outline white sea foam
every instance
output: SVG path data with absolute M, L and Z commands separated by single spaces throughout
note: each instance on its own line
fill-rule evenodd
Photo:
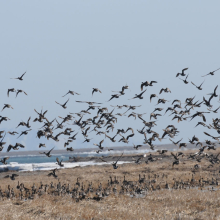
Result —
M 100 153 L 101 154 L 108 155 L 121 154 L 123 151 L 125 155 L 126 154 L 138 154 L 151 152 L 151 150 L 145 149 L 141 150 L 141 149 L 137 150 L 124 150 L 126 151 L 121 150 L 117 150 L 111 151 L 105 150 Z M 94 151 L 89 151 L 91 152 L 73 152 L 74 155 L 88 155 L 88 156 L 92 155 L 96 155 L 98 154 Z M 55 157 L 55 154 L 54 155 Z
M 61 167 L 55 163 L 37 163 L 21 164 L 14 162 L 12 162 L 6 165 L 0 165 L 0 172 L 5 171 L 30 171 L 47 170 L 51 170 L 57 168 L 57 169 L 61 169 L 77 167 L 82 167 L 92 165 L 98 165 L 111 164 L 111 162 L 106 163 L 104 162 L 100 162 L 98 163 L 94 161 L 88 161 L 90 162 L 85 162 L 67 163 L 63 162 L 64 166 L 65 167 Z M 118 164 L 128 163 L 130 162 L 120 161 L 119 160 Z

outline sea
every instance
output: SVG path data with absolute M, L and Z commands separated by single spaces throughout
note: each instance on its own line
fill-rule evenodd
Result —
M 0 172 L 9 171 L 32 171 L 45 170 L 49 170 L 57 168 L 59 169 L 60 167 L 57 163 L 56 158 L 63 161 L 64 168 L 70 168 L 78 166 L 101 165 L 104 163 L 102 162 L 96 162 L 95 159 L 96 157 L 105 156 L 111 156 L 124 154 L 125 155 L 145 154 L 151 152 L 156 152 L 149 150 L 149 146 L 143 146 L 137 150 L 132 147 L 113 147 L 111 151 L 104 150 L 98 154 L 96 152 L 98 148 L 90 148 L 76 149 L 72 152 L 68 152 L 65 150 L 53 150 L 51 153 L 52 157 L 48 157 L 45 155 L 40 153 L 44 152 L 48 152 L 49 150 L 44 149 L 40 151 L 20 151 L 4 152 L 0 152 L 0 158 L 9 157 L 6 165 L 0 165 Z M 156 148 L 159 149 L 168 149 L 172 151 L 176 150 L 176 146 L 174 149 L 174 145 L 161 145 Z M 78 158 L 77 162 L 70 162 L 72 157 Z M 127 161 L 119 161 L 118 164 L 124 163 Z M 84 160 L 80 162 L 80 158 L 84 158 Z M 89 160 L 85 160 L 86 157 L 89 157 Z M 186 149 L 189 149 L 188 145 Z

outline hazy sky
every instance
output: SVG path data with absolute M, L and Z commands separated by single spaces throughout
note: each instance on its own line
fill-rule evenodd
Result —
M 0 130 L 15 130 L 19 132 L 27 129 L 23 127 L 15 129 L 21 120 L 26 121 L 31 116 L 32 130 L 29 135 L 17 139 L 7 134 L 5 151 L 9 143 L 14 144 L 18 141 L 24 143 L 27 149 L 37 150 L 39 141 L 50 146 L 62 147 L 63 142 L 57 143 L 52 140 L 48 141 L 44 138 L 36 140 L 36 132 L 43 124 L 32 122 L 37 115 L 33 110 L 48 110 L 47 117 L 52 120 L 59 115 L 63 117 L 70 112 L 78 112 L 83 109 L 87 109 L 88 104 L 78 104 L 74 100 L 93 101 L 101 102 L 111 110 L 110 105 L 124 104 L 143 105 L 135 111 L 141 113 L 148 113 L 143 117 L 146 121 L 150 121 L 149 114 L 154 110 L 157 98 L 150 105 L 149 98 L 151 93 L 158 93 L 162 87 L 168 87 L 173 92 L 169 94 L 162 94 L 158 97 L 170 100 L 177 98 L 184 102 L 186 98 L 196 96 L 196 100 L 200 100 L 209 93 L 213 92 L 220 79 L 220 71 L 213 76 L 208 76 L 203 86 L 204 90 L 199 91 L 190 83 L 186 85 L 176 77 L 176 73 L 187 67 L 189 75 L 188 79 L 198 85 L 204 80 L 201 76 L 220 67 L 219 56 L 219 43 L 220 35 L 219 22 L 220 18 L 219 11 L 220 1 L 121 1 L 51 1 L 0 1 L 0 21 L 1 25 L 0 46 L 1 103 L 0 108 L 6 103 L 11 104 L 15 109 L 5 109 L 0 115 L 7 116 L 12 120 L 6 122 L 2 122 Z M 202 141 L 206 138 L 203 134 L 204 128 L 194 128 L 200 119 L 195 119 L 191 122 L 187 121 L 177 123 L 167 114 L 158 120 L 158 126 L 154 129 L 161 134 L 166 125 L 173 124 L 177 126 L 181 132 L 176 139 L 183 137 L 185 142 L 195 133 Z M 159 82 L 152 87 L 148 87 L 143 100 L 128 100 L 140 92 L 140 83 L 147 80 L 155 80 Z M 132 126 L 136 129 L 140 129 L 144 126 L 140 121 L 125 117 L 119 119 L 116 128 L 125 128 Z M 102 140 L 104 136 L 98 137 L 91 132 L 90 137 L 94 139 L 88 144 L 81 144 L 84 139 L 82 135 L 78 134 L 78 140 L 69 146 L 78 147 L 88 147 Z M 119 91 L 126 83 L 130 87 L 125 96 L 107 103 L 114 91 Z M 22 89 L 27 92 L 28 96 L 20 93 L 15 100 L 15 93 L 7 97 L 8 88 Z M 129 144 L 136 143 L 140 145 L 143 141 L 143 136 L 136 134 Z M 70 96 L 62 97 L 69 89 L 82 94 L 79 96 Z M 70 98 L 66 111 L 57 105 L 55 101 L 63 103 Z M 24 71 L 27 71 L 23 81 L 13 80 L 9 78 L 21 76 Z M 98 87 L 103 93 L 97 93 L 92 97 L 91 93 L 93 87 Z M 212 104 L 217 108 L 219 103 L 216 98 Z M 218 116 L 210 114 L 208 124 L 211 123 L 211 119 Z M 107 138 L 104 145 L 108 146 L 112 144 Z M 172 104 L 168 103 L 169 104 L 157 106 L 166 108 Z M 114 112 L 125 112 L 126 108 Z M 79 127 L 71 126 L 77 132 Z M 202 110 L 208 110 L 204 104 Z M 169 143 L 168 138 L 162 143 Z M 112 132 L 111 136 L 116 133 L 116 129 Z M 119 146 L 118 141 L 113 146 Z M 97 113 L 93 112 L 92 117 Z M 212 131 L 213 135 L 218 136 Z

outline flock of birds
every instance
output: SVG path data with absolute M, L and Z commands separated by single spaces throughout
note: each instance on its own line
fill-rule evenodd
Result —
M 217 92 L 218 84 L 213 89 L 213 93 L 207 94 L 208 98 L 203 95 L 203 100 L 195 100 L 195 96 L 186 98 L 184 103 L 180 100 L 176 99 L 171 102 L 171 106 L 166 109 L 157 106 L 150 115 L 150 122 L 144 117 L 146 113 L 140 114 L 134 111 L 142 105 L 134 106 L 125 104 L 123 105 L 110 106 L 114 108 L 110 111 L 99 102 L 85 101 L 75 101 L 78 103 L 88 103 L 88 108 L 76 113 L 70 113 L 63 117 L 58 116 L 62 121 L 56 118 L 49 120 L 47 116 L 47 111 L 33 109 L 38 116 L 32 122 L 38 122 L 43 124 L 36 134 L 39 139 L 44 137 L 48 140 L 59 142 L 61 135 L 69 137 L 64 144 L 64 148 L 68 151 L 74 151 L 73 147 L 68 147 L 70 143 L 76 140 L 77 136 L 80 131 L 84 138 L 84 142 L 91 142 L 90 133 L 92 132 L 104 138 L 98 143 L 93 143 L 97 148 L 96 154 L 102 153 L 104 147 L 103 145 L 106 138 L 113 142 L 122 142 L 126 144 L 130 143 L 130 139 L 135 136 L 135 130 L 131 127 L 118 129 L 115 133 L 115 126 L 119 117 L 132 117 L 143 125 L 136 131 L 143 136 L 143 145 L 137 145 L 133 144 L 133 148 L 137 150 L 146 144 L 154 152 L 156 145 L 153 143 L 158 140 L 161 141 L 167 137 L 175 145 L 179 148 L 187 147 L 187 143 L 180 140 L 174 142 L 174 138 L 179 135 L 178 128 L 171 124 L 164 127 L 162 137 L 155 130 L 157 119 L 162 116 L 163 109 L 165 114 L 169 111 L 173 116 L 171 121 L 176 120 L 179 122 L 186 120 L 192 121 L 195 118 L 202 118 L 195 127 L 201 126 L 214 131 L 220 134 L 220 118 L 212 119 L 212 123 L 207 123 L 206 118 L 206 114 L 217 113 L 220 107 L 213 109 L 213 100 L 218 98 Z M 190 143 L 200 147 L 197 153 L 190 155 L 190 159 L 194 159 L 199 162 L 204 158 L 209 160 L 211 164 L 218 162 L 218 155 L 208 154 L 204 152 L 205 149 L 210 150 L 215 150 L 216 145 L 219 140 L 220 136 L 213 136 L 208 132 L 203 132 L 209 139 L 206 140 L 205 144 L 199 141 L 199 138 L 194 135 L 189 141 Z M 20 133 L 13 131 L 0 131 L 0 151 L 3 151 L 5 143 L 4 139 L 7 133 L 10 135 L 17 135 L 17 139 L 24 135 L 28 135 L 31 130 L 31 116 L 26 122 L 22 121 L 15 128 L 22 127 L 26 128 Z M 158 81 L 145 81 L 140 84 L 140 93 L 134 95 L 131 99 L 143 99 L 147 89 L 145 88 L 154 86 Z M 117 99 L 124 95 L 129 86 L 125 84 L 120 91 L 113 91 L 113 93 L 107 102 Z M 188 78 L 189 74 L 186 74 L 188 68 L 184 68 L 180 73 L 177 73 L 176 77 L 184 77 L 186 78 L 178 78 L 186 84 L 189 84 Z M 184 155 L 182 151 L 175 154 L 171 152 L 173 159 L 172 166 L 180 164 L 180 158 Z M 20 89 L 10 88 L 7 92 L 7 96 L 10 97 L 12 93 L 16 93 L 16 97 L 22 94 L 27 95 L 26 92 Z M 18 150 L 25 147 L 23 144 L 17 142 L 15 145 L 9 144 L 6 151 Z M 160 98 L 156 94 L 150 94 L 150 102 L 157 97 L 157 104 L 164 104 L 170 101 Z M 70 97 L 63 104 L 56 101 L 56 104 L 66 110 Z M 167 93 L 171 93 L 170 88 L 161 88 L 158 94 Z M 54 147 L 48 151 L 39 152 L 50 158 Z M 1 112 L 6 112 L 8 108 L 14 109 L 10 104 L 4 104 Z M 112 164 L 114 169 L 118 169 L 118 161 L 122 158 L 123 154 Z M 92 97 L 97 93 L 102 93 L 99 88 L 92 88 Z M 80 95 L 79 93 L 69 90 L 63 97 L 70 95 Z M 202 90 L 204 80 L 198 87 L 195 82 L 191 82 L 198 90 Z M 0 123 L 10 120 L 7 116 L 0 116 Z M 194 110 L 206 105 L 207 111 L 199 111 L 193 112 Z M 77 133 L 70 128 L 70 125 L 78 126 L 79 130 Z M 24 79 L 26 72 L 19 77 L 13 78 L 21 81 Z M 116 109 L 125 109 L 125 113 L 115 113 Z M 0 160 L 3 164 L 7 164 L 8 156 Z M 57 164 L 61 167 L 65 165 L 56 157 Z M 167 153 L 167 150 L 156 150 L 161 155 Z M 214 75 L 220 68 L 203 76 Z M 134 161 L 138 163 L 146 156 L 146 154 Z M 96 115 L 89 118 L 85 117 L 91 115 L 91 111 L 95 111 Z M 46 143 L 40 143 L 38 148 L 46 147 Z M 5 176 L 14 180 L 17 175 Z M 151 153 L 145 162 L 148 163 L 152 157 Z M 100 160 L 107 162 L 104 156 L 100 156 Z M 56 177 L 55 170 L 50 176 Z M 58 128 L 62 132 L 56 133 Z M 114 149 L 107 148 L 110 151 Z
M 183 189 L 187 190 L 193 188 L 198 188 L 199 190 L 210 191 L 216 191 L 219 185 L 219 173 L 209 173 L 209 175 L 204 178 L 201 175 L 196 177 L 193 173 L 186 176 L 176 177 L 170 180 L 167 174 L 150 173 L 147 175 L 143 175 L 142 177 L 140 173 L 138 179 L 134 180 L 127 180 L 125 175 L 124 178 L 113 176 L 115 177 L 110 176 L 107 183 L 103 181 L 99 181 L 94 183 L 88 180 L 86 185 L 77 178 L 76 182 L 71 182 L 71 185 L 66 183 L 62 184 L 59 180 L 55 182 L 45 183 L 41 182 L 37 184 L 28 185 L 18 181 L 17 186 L 12 186 L 9 184 L 5 190 L 0 187 L 0 200 L 11 199 L 19 199 L 25 201 L 30 200 L 41 197 L 42 195 L 61 196 L 59 197 L 67 196 L 71 196 L 77 203 L 81 200 L 94 200 L 99 201 L 111 195 L 118 196 L 122 195 L 139 198 L 159 190 L 176 190 Z

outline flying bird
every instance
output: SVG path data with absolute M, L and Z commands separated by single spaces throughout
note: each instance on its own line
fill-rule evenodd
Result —
M 187 80 L 189 73 L 184 80 L 180 78 L 178 79 L 182 80 L 185 84 L 188 84 L 188 81 Z
M 202 90 L 201 86 L 202 86 L 205 80 L 198 86 L 196 86 L 191 80 L 191 82 L 198 90 Z
M 118 168 L 117 164 L 119 160 L 120 160 L 123 155 L 123 152 L 120 157 L 115 161 L 117 162 L 113 162 L 112 165 L 114 169 L 117 169 Z
M 58 157 L 56 158 L 57 164 L 61 167 L 65 166 L 64 165 L 63 163 L 62 165 L 62 161 L 64 160 L 61 160 L 60 162 Z
M 142 99 L 143 99 L 142 95 L 146 92 L 146 88 L 144 91 L 139 94 L 135 94 L 135 97 L 134 97 L 129 100 L 137 98 Z
M 92 96 L 94 92 L 98 92 L 102 93 L 98 88 L 93 88 L 92 94 Z
M 215 72 L 220 69 L 220 68 L 219 68 L 215 70 L 211 72 L 209 72 L 208 74 L 201 76 L 203 77 L 209 75 L 214 75 Z
M 51 172 L 46 176 L 53 176 L 55 178 L 59 177 L 56 175 L 57 168 L 50 171 L 53 171 Z
M 142 92 L 144 85 L 145 87 L 149 86 L 153 86 L 153 83 L 157 83 L 157 81 L 150 81 L 152 82 L 145 81 L 147 82 L 142 82 L 141 85 L 141 90 Z
M 66 104 L 68 103 L 69 99 L 63 104 L 61 104 L 55 101 L 55 102 L 65 109 L 67 108 Z
M 25 91 L 18 89 L 16 94 L 16 98 L 18 94 L 23 92 L 26 96 L 27 94 Z
M 21 132 L 21 134 L 16 138 L 18 138 L 23 135 L 27 135 L 29 133 L 27 132 L 33 130 L 31 129 L 27 130 Z
M 13 79 L 23 80 L 23 76 L 27 73 L 25 71 L 20 77 L 14 78 L 10 78 Z
M 50 151 L 46 152 L 39 152 L 40 154 L 44 154 L 48 157 L 49 157 L 53 156 L 50 154 L 51 152 L 54 148 L 54 146 Z
M 74 94 L 81 95 L 79 93 L 69 90 L 64 96 L 61 97 L 63 97 L 67 95 L 67 94 L 76 95 Z
M 16 92 L 16 91 L 13 87 L 12 89 L 8 89 L 7 94 L 8 98 L 9 97 L 9 93 L 12 92 Z
M 181 73 L 177 73 L 176 77 L 180 76 L 179 75 L 183 76 L 187 75 L 184 73 L 187 69 L 188 71 L 188 68 L 184 68 Z
M 12 106 L 8 104 L 4 104 L 4 106 L 1 112 L 6 108 L 12 108 L 13 110 L 13 107 Z
M 5 165 L 7 165 L 7 162 L 6 162 L 9 158 L 10 157 L 6 157 L 2 159 L 1 158 L 0 162 L 4 164 Z

